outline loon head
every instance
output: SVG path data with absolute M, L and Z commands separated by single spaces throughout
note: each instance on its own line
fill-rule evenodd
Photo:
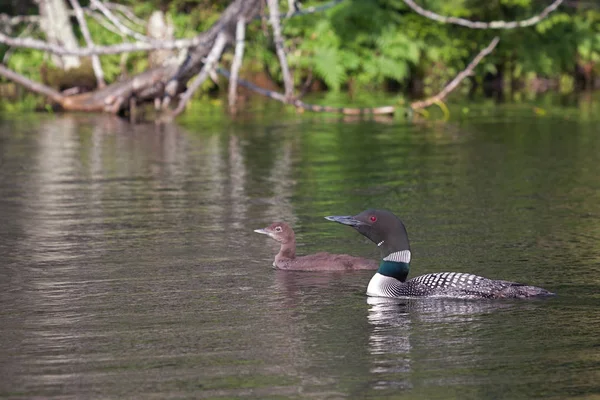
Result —
M 295 235 L 293 229 L 289 225 L 284 222 L 274 222 L 269 226 L 262 229 L 257 229 L 253 231 L 261 234 L 265 234 L 272 238 L 276 241 L 282 244 L 295 243 Z
M 347 225 L 352 227 L 378 245 L 381 250 L 382 258 L 386 258 L 395 253 L 407 251 L 410 261 L 410 247 L 407 232 L 405 226 L 399 218 L 391 212 L 386 210 L 368 209 L 355 216 L 334 216 L 324 217 L 328 220 Z

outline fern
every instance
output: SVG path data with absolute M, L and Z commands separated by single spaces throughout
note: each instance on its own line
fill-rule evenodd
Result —
M 318 48 L 315 50 L 314 63 L 314 68 L 315 72 L 326 84 L 332 91 L 339 91 L 342 83 L 347 79 L 345 68 L 341 64 L 342 59 L 336 48 Z

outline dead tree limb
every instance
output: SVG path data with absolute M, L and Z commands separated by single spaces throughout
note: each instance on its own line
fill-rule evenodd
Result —
M 22 86 L 28 90 L 35 93 L 41 94 L 55 102 L 60 104 L 60 103 L 64 97 L 60 92 L 40 83 L 31 80 L 7 68 L 2 64 L 0 64 L 0 75 Z
M 145 25 L 145 21 L 135 15 L 135 14 L 129 7 L 116 3 L 106 2 L 105 4 L 107 8 L 118 11 L 133 24 L 142 27 Z
M 180 39 L 172 41 L 162 41 L 123 43 L 115 45 L 105 46 L 95 46 L 92 48 L 86 48 L 68 49 L 62 46 L 34 39 L 29 37 L 21 38 L 14 38 L 6 35 L 0 32 L 0 43 L 11 46 L 45 51 L 59 55 L 71 55 L 84 57 L 94 55 L 104 55 L 126 53 L 139 51 L 184 49 L 185 48 L 200 46 L 208 44 L 203 39 L 203 34 L 199 35 L 191 39 Z
M 130 29 L 120 22 L 118 18 L 99 0 L 91 0 L 91 7 L 99 10 L 119 31 L 125 35 L 130 36 L 138 40 L 145 42 L 152 42 L 153 39 L 134 31 Z
M 245 20 L 241 17 L 237 23 L 236 27 L 235 50 L 233 61 L 231 67 L 231 77 L 229 81 L 229 92 L 228 96 L 230 112 L 235 112 L 235 105 L 237 98 L 237 82 L 239 75 L 239 71 L 241 67 L 244 52 L 245 38 Z
M 474 59 L 470 62 L 466 68 L 462 71 L 447 85 L 437 94 L 427 99 L 411 103 L 411 107 L 413 110 L 425 108 L 443 100 L 446 96 L 460 84 L 463 79 L 472 74 L 474 69 L 481 61 L 484 57 L 492 52 L 500 40 L 498 36 L 493 39 L 488 46 L 481 50 Z
M 188 47 L 186 59 L 182 61 L 174 58 L 168 62 L 139 74 L 94 91 L 70 96 L 63 95 L 44 85 L 34 82 L 3 66 L 0 74 L 24 86 L 28 89 L 44 96 L 57 103 L 68 111 L 104 111 L 112 113 L 121 113 L 127 109 L 134 99 L 136 105 L 162 98 L 169 99 L 184 91 L 187 83 L 205 67 L 205 61 L 211 49 L 220 47 L 215 45 L 218 35 L 225 38 L 224 46 L 232 42 L 235 35 L 236 24 L 239 19 L 251 20 L 260 12 L 262 0 L 233 0 L 220 17 L 210 28 L 191 39 L 162 42 L 157 41 L 151 42 L 126 43 L 115 46 L 100 46 L 68 50 L 58 45 L 45 43 L 31 38 L 12 38 L 0 33 L 0 41 L 8 44 L 48 51 L 58 54 L 67 54 L 76 53 L 77 55 L 88 56 L 92 54 L 113 54 L 139 50 L 172 49 Z M 207 74 L 211 68 L 205 68 Z M 172 90 L 167 92 L 168 86 Z
M 21 36 L 25 36 L 30 35 L 34 28 L 34 24 L 30 22 L 27 25 L 19 35 L 19 37 Z M 7 63 L 14 52 L 16 50 L 13 48 L 9 48 L 5 53 L 3 59 L 2 58 L 2 63 Z
M 86 42 L 87 48 L 94 48 L 94 43 L 92 39 L 86 22 L 84 13 L 78 1 L 79 0 L 69 0 L 72 7 L 74 11 L 80 27 L 83 36 Z M 93 70 L 96 77 L 98 87 L 101 88 L 105 86 L 103 70 L 98 55 L 91 55 L 92 66 Z
M 298 108 L 314 112 L 323 112 L 338 113 L 346 115 L 393 115 L 396 110 L 396 106 L 385 106 L 370 108 L 358 108 L 336 107 L 315 105 L 307 103 L 297 99 L 289 99 L 283 94 L 265 89 L 243 79 L 238 79 L 239 85 L 243 86 L 259 94 L 281 102 L 287 104 L 292 105 Z M 218 67 L 217 72 L 229 79 L 231 78 L 230 72 Z
M 185 109 L 185 107 L 196 91 L 206 79 L 213 68 L 220 58 L 227 43 L 227 38 L 225 32 L 220 32 L 213 47 L 208 55 L 204 64 L 199 74 L 194 79 L 186 91 L 182 95 L 177 106 L 173 112 L 174 117 L 178 115 Z
M 293 82 L 287 62 L 279 15 L 279 11 L 278 0 L 266 0 L 269 8 L 269 18 L 271 26 L 272 26 L 276 51 L 279 60 L 283 78 L 286 97 L 291 99 L 293 96 Z
M 564 0 L 556 0 L 548 6 L 539 14 L 527 19 L 520 21 L 513 21 L 509 22 L 503 21 L 493 21 L 489 22 L 471 21 L 463 18 L 443 16 L 423 8 L 417 4 L 412 0 L 403 0 L 405 4 L 409 6 L 414 11 L 422 16 L 439 22 L 459 25 L 474 29 L 510 29 L 528 27 L 536 24 L 546 17 L 552 12 L 558 8 Z

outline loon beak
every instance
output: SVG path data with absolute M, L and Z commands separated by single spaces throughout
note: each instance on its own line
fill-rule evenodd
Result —
M 270 231 L 269 233 L 266 229 L 258 229 L 254 230 L 254 232 L 267 235 L 270 235 Z
M 362 225 L 366 225 L 365 223 L 356 219 L 355 217 L 351 216 L 328 216 L 324 219 L 353 227 L 357 227 Z

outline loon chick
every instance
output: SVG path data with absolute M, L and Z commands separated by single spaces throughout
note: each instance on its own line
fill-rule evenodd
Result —
M 254 232 L 265 234 L 281 244 L 280 251 L 275 257 L 273 267 L 284 270 L 309 271 L 332 271 L 355 270 L 375 270 L 379 267 L 378 263 L 373 260 L 366 259 L 343 254 L 333 254 L 322 252 L 311 255 L 296 257 L 295 253 L 296 249 L 294 231 L 289 225 L 283 222 L 276 222 L 263 229 L 254 230 Z
M 391 297 L 420 296 L 466 298 L 521 298 L 541 296 L 550 296 L 555 294 L 541 288 L 509 281 L 493 280 L 472 274 L 453 272 L 430 273 L 406 280 L 409 272 L 411 257 L 410 247 L 406 229 L 402 221 L 391 212 L 383 210 L 369 209 L 355 216 L 336 216 L 324 217 L 328 220 L 351 226 L 376 244 L 381 249 L 382 259 L 377 272 L 370 281 L 367 290 L 368 296 Z

